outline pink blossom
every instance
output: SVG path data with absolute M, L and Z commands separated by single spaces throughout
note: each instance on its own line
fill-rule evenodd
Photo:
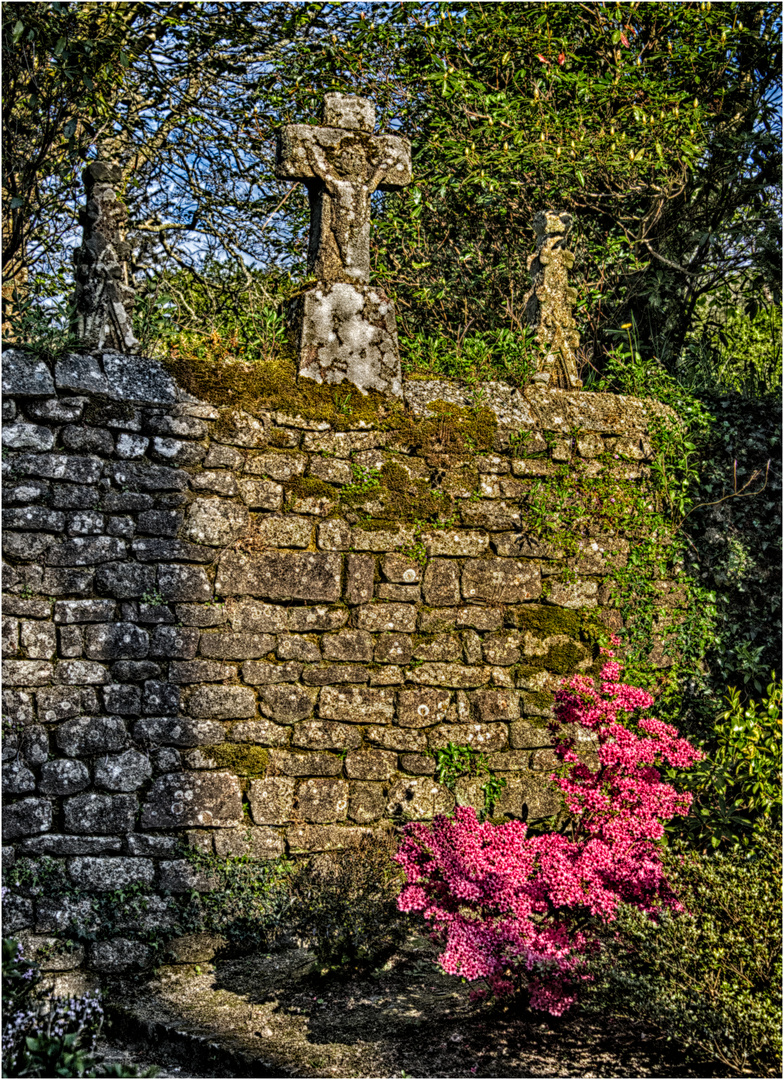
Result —
M 662 909 L 681 910 L 679 902 L 664 876 L 660 843 L 666 821 L 676 814 L 687 814 L 692 797 L 661 781 L 660 765 L 687 767 L 703 757 L 673 727 L 641 713 L 654 703 L 650 693 L 620 682 L 621 666 L 608 648 L 601 651 L 608 659 L 601 670 L 599 685 L 590 677 L 576 674 L 556 695 L 555 719 L 549 726 L 561 770 L 551 776 L 571 817 L 570 837 L 555 832 L 529 838 L 525 822 L 514 820 L 498 825 L 480 821 L 471 807 L 457 807 L 453 817 L 437 816 L 431 824 L 410 823 L 395 859 L 405 871 L 406 883 L 397 902 L 402 911 L 420 911 L 444 949 L 438 958 L 444 970 L 472 981 L 482 979 L 493 994 L 505 996 L 525 986 L 531 1007 L 559 1016 L 574 1003 L 580 981 L 586 979 L 584 958 L 596 945 L 590 921 L 612 922 L 621 903 L 630 903 L 654 919 Z M 586 765 L 578 755 L 574 731 L 579 727 L 589 733 L 597 767 Z

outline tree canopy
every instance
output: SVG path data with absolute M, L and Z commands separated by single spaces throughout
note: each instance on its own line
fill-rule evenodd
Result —
M 403 334 L 437 333 L 459 344 L 468 332 L 520 331 L 534 212 L 545 207 L 571 210 L 576 219 L 578 314 L 586 364 L 600 369 L 623 323 L 634 322 L 640 351 L 675 369 L 692 346 L 696 329 L 720 336 L 727 312 L 780 301 L 780 8 L 773 3 L 373 3 L 86 3 L 8 3 L 3 7 L 4 259 L 7 280 L 17 282 L 62 264 L 74 243 L 80 167 L 99 152 L 122 163 L 139 282 L 175 278 L 183 314 L 194 320 L 228 306 L 241 309 L 248 291 L 274 275 L 303 276 L 307 215 L 304 189 L 274 180 L 275 132 L 285 122 L 318 122 L 323 92 L 332 89 L 369 95 L 377 101 L 380 129 L 404 132 L 413 142 L 415 183 L 401 193 L 379 196 L 373 238 L 373 272 L 395 296 Z

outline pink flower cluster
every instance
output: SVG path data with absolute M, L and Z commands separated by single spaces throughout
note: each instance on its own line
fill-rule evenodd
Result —
M 596 945 L 591 927 L 614 920 L 619 903 L 631 903 L 652 917 L 664 906 L 677 911 L 680 906 L 663 873 L 660 845 L 664 823 L 675 814 L 687 814 L 691 798 L 662 782 L 657 764 L 687 767 L 703 756 L 670 726 L 651 718 L 632 716 L 653 704 L 650 694 L 620 682 L 621 666 L 610 659 L 602 670 L 598 689 L 591 678 L 576 675 L 556 696 L 555 718 L 550 728 L 562 769 L 551 777 L 561 790 L 570 815 L 569 836 L 557 833 L 528 837 L 526 823 L 515 820 L 499 825 L 479 821 L 472 807 L 457 807 L 453 817 L 437 816 L 431 824 L 411 823 L 395 858 L 405 870 L 406 882 L 397 904 L 402 911 L 420 911 L 444 946 L 439 959 L 444 970 L 471 980 L 484 979 L 492 992 L 501 997 L 524 984 L 531 1007 L 560 1016 L 576 999 L 577 982 L 587 977 L 583 969 L 584 956 Z M 589 734 L 584 745 L 594 767 L 582 761 L 576 749 L 581 729 Z

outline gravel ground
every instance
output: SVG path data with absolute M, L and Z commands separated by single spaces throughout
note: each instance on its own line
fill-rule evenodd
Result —
M 576 1012 L 557 1021 L 469 1002 L 469 987 L 437 969 L 428 946 L 404 951 L 374 977 L 352 978 L 344 973 L 324 979 L 314 973 L 312 957 L 303 949 L 192 966 L 160 968 L 153 978 L 120 981 L 110 991 L 110 1001 L 122 1002 L 130 1042 L 117 1042 L 122 1028 L 115 1022 L 107 1048 L 110 1060 L 132 1062 L 139 1069 L 157 1063 L 160 1077 L 541 1077 L 709 1077 L 726 1075 L 707 1063 L 689 1063 L 656 1032 L 628 1021 L 582 1017 Z M 148 1033 L 146 1046 L 138 1038 L 145 1026 Z

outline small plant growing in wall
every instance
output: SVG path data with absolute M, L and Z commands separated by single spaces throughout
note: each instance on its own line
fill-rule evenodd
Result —
M 461 745 L 450 742 L 445 748 L 434 750 L 429 753 L 435 760 L 435 776 L 437 781 L 454 793 L 458 781 L 462 778 L 486 778 L 480 788 L 484 796 L 484 816 L 490 818 L 506 784 L 506 780 L 495 776 L 489 766 L 485 754 L 467 745 Z

